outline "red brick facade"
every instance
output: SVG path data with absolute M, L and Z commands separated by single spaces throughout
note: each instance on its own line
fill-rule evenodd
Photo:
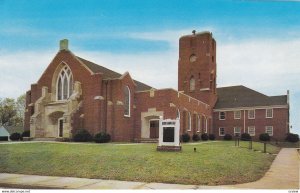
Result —
M 273 126 L 273 137 L 281 140 L 288 131 L 288 108 L 273 108 L 273 119 L 265 118 L 264 109 L 256 109 L 256 116 L 254 120 L 243 119 L 244 110 L 241 111 L 241 118 L 237 120 L 233 119 L 233 111 L 226 111 L 226 120 L 219 120 L 219 109 L 213 109 L 217 101 L 218 94 L 216 87 L 216 42 L 209 31 L 181 37 L 179 43 L 178 80 L 178 88 L 179 92 L 173 89 L 161 89 L 157 90 L 132 79 L 129 73 L 119 74 L 80 58 L 76 56 L 67 49 L 61 49 L 54 58 L 36 84 L 32 84 L 30 90 L 26 94 L 25 130 L 31 129 L 32 137 L 59 137 L 55 125 L 60 117 L 64 117 L 64 125 L 70 125 L 70 135 L 66 135 L 69 139 L 79 129 L 86 129 L 93 135 L 103 131 L 109 133 L 114 141 L 134 141 L 144 138 L 150 138 L 151 134 L 149 130 L 151 120 L 156 120 L 162 115 L 164 119 L 180 117 L 180 130 L 181 134 L 186 132 L 190 134 L 213 133 L 219 138 L 219 127 L 225 127 L 225 133 L 233 134 L 233 127 L 242 127 L 242 131 L 249 126 L 255 126 L 255 140 L 260 133 L 265 132 L 264 126 Z M 55 97 L 57 93 L 57 79 L 59 71 L 66 64 L 73 74 L 73 83 L 77 82 L 81 89 L 82 93 L 78 92 L 75 98 L 59 102 Z M 126 107 L 126 97 L 123 91 L 128 88 L 130 94 L 128 116 L 124 114 Z M 47 119 L 53 122 L 53 131 L 45 124 L 40 124 Z M 52 110 L 66 107 L 74 109 Z

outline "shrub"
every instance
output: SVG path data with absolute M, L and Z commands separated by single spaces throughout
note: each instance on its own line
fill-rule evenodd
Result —
M 19 141 L 21 137 L 21 134 L 19 133 L 12 133 L 10 136 L 10 140 L 15 141 Z
M 93 139 L 91 135 L 88 131 L 84 129 L 81 129 L 77 131 L 74 135 L 73 140 L 76 142 L 85 142 L 92 141 L 92 139 Z
M 207 141 L 208 139 L 208 135 L 205 133 L 204 132 L 201 136 L 201 138 L 203 141 Z
M 298 134 L 288 133 L 286 139 L 289 143 L 290 142 L 295 143 L 299 141 L 299 135 Z
M 232 140 L 232 136 L 229 134 L 225 134 L 224 136 L 224 140 L 228 140 L 226 141 Z
M 188 133 L 185 133 L 181 135 L 181 138 L 182 142 L 189 142 L 190 141 L 190 137 Z
M 244 141 L 250 141 L 252 139 L 249 133 L 244 133 L 242 134 L 241 135 L 241 140 Z
M 30 137 L 30 130 L 28 130 L 24 131 L 21 135 L 21 140 L 23 140 L 23 137 Z
M 200 140 L 200 136 L 197 134 L 193 134 L 193 138 L 192 136 L 193 141 L 199 141 Z
M 210 139 L 208 140 L 215 140 L 215 135 L 213 134 L 209 134 L 208 138 Z
M 270 141 L 270 137 L 268 133 L 262 133 L 261 135 L 260 133 L 259 139 L 262 141 Z
M 108 133 L 102 132 L 99 133 L 94 136 L 94 141 L 97 143 L 108 143 L 111 139 L 111 137 Z

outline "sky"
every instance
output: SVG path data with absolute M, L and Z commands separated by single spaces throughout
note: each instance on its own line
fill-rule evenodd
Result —
M 38 0 L 0 0 L 0 98 L 10 97 L 15 98 L 29 90 L 31 84 L 36 82 L 58 51 L 59 40 L 69 38 L 69 48 L 74 54 L 121 73 L 129 71 L 133 78 L 148 84 L 156 88 L 177 88 L 178 41 L 181 35 L 191 34 L 193 30 L 200 31 L 211 31 L 217 42 L 217 81 L 218 87 L 238 85 L 243 85 L 270 96 L 277 95 L 284 95 L 290 90 L 291 132 L 300 134 L 300 35 L 300 1 L 260 0 L 146 0 L 66 0 L 62 1 Z

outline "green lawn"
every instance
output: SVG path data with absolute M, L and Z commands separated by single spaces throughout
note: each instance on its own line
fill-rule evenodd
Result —
M 239 148 L 234 146 L 234 141 L 226 142 L 220 142 L 191 144 L 183 144 L 183 152 L 156 152 L 156 144 L 117 145 L 119 144 L 82 144 L 60 143 L 32 143 L 0 145 L 0 172 L 30 174 L 57 176 L 65 176 L 108 179 L 136 181 L 174 183 L 187 184 L 200 184 L 207 185 L 230 184 L 248 182 L 257 180 L 262 177 L 269 168 L 275 156 L 271 154 L 266 154 L 244 148 Z M 267 151 L 278 154 L 279 148 L 269 145 Z M 192 151 L 195 146 L 197 148 L 197 152 Z M 259 148 L 259 144 L 254 143 Z

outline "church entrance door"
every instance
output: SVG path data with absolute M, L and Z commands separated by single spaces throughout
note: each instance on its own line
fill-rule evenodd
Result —
M 150 120 L 150 138 L 158 138 L 159 136 L 159 120 Z
M 61 119 L 58 119 L 58 137 L 63 137 L 63 118 L 59 118 Z

